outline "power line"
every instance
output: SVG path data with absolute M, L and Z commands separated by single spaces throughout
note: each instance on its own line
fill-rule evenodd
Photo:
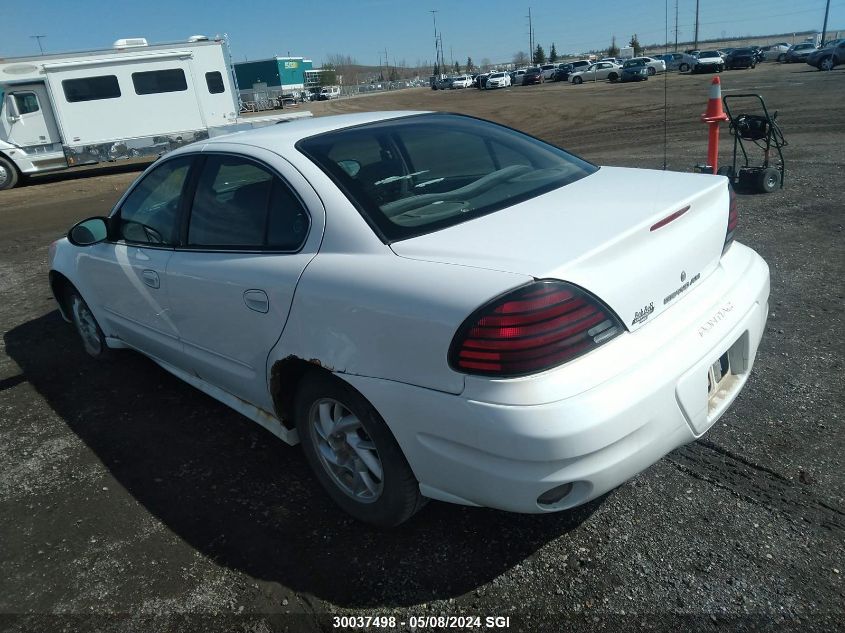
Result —
M 41 43 L 41 39 L 48 37 L 45 35 L 31 35 L 30 38 L 35 39 L 37 40 L 41 55 L 44 55 L 44 51 Z

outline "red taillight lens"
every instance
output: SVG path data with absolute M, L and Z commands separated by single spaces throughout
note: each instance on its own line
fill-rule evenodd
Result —
M 729 185 L 730 202 L 729 207 L 728 221 L 725 240 L 723 248 L 723 253 L 725 252 L 733 241 L 739 218 L 737 203 L 737 197 L 732 187 Z
M 460 327 L 452 343 L 449 354 L 450 366 L 461 372 L 503 377 L 536 373 L 559 365 L 588 352 L 621 333 L 624 328 L 614 313 L 586 291 L 565 282 L 546 280 L 529 284 L 494 300 L 471 315 Z

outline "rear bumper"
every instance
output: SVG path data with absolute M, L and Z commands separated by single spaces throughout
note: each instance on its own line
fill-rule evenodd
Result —
M 736 242 L 723 258 L 723 264 L 689 296 L 659 316 L 648 326 L 622 337 L 567 365 L 530 377 L 502 380 L 467 377 L 465 392 L 457 396 L 384 380 L 354 376 L 343 376 L 369 399 L 388 423 L 420 483 L 422 493 L 435 499 L 525 513 L 555 511 L 579 505 L 610 491 L 672 450 L 704 434 L 736 398 L 750 373 L 768 313 L 769 268 L 756 253 Z M 714 395 L 708 396 L 708 369 L 727 352 L 733 369 Z M 572 483 L 571 491 L 557 503 L 540 505 L 536 499 L 551 488 Z

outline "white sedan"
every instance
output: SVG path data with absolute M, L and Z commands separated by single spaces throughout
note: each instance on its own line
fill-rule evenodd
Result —
M 485 89 L 493 89 L 507 87 L 511 86 L 511 78 L 509 73 L 505 72 L 495 72 L 490 74 L 485 85 Z
M 570 74 L 569 79 L 570 83 L 576 84 L 581 84 L 585 81 L 590 81 L 607 80 L 614 81 L 618 80 L 621 75 L 621 66 L 611 62 L 598 62 L 591 64 L 582 70 Z
M 641 61 L 647 69 L 649 76 L 653 76 L 659 73 L 664 73 L 666 70 L 666 60 L 647 57 L 636 57 L 628 61 Z
M 616 487 L 672 450 L 701 436 L 723 415 L 749 377 L 768 314 L 768 265 L 752 250 L 734 240 L 738 217 L 728 180 L 720 176 L 596 166 L 526 134 L 479 119 L 444 113 L 383 112 L 313 118 L 210 139 L 169 153 L 145 171 L 106 216 L 85 219 L 49 248 L 50 285 L 64 318 L 74 323 L 88 355 L 104 359 L 121 347 L 137 350 L 180 378 L 245 415 L 288 443 L 300 443 L 317 478 L 337 504 L 358 519 L 389 527 L 408 519 L 429 499 L 532 514 L 575 507 Z

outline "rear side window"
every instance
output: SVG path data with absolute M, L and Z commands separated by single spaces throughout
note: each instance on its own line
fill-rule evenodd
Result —
M 209 93 L 213 94 L 217 94 L 225 92 L 225 86 L 223 80 L 222 75 L 218 70 L 213 72 L 207 72 L 205 76 Z
M 118 81 L 116 76 L 112 75 L 63 80 L 62 83 L 63 90 L 67 101 L 72 103 L 117 98 L 121 98 L 121 92 Z
M 241 157 L 212 155 L 207 157 L 198 181 L 191 209 L 188 230 L 188 248 L 201 248 L 249 250 L 296 250 L 304 243 L 310 221 L 302 204 L 286 183 L 262 166 Z
M 34 93 L 29 92 L 27 93 L 16 93 L 14 96 L 15 101 L 18 112 L 21 115 L 37 112 L 39 108 L 37 97 Z
M 400 118 L 327 133 L 299 141 L 296 147 L 324 170 L 339 186 L 386 243 L 428 233 L 496 211 L 566 185 L 596 171 L 596 167 L 555 147 L 516 131 L 485 121 L 449 114 L 428 114 Z
M 184 72 L 181 68 L 132 73 L 132 79 L 136 95 L 143 95 L 183 91 L 187 91 L 187 84 Z

